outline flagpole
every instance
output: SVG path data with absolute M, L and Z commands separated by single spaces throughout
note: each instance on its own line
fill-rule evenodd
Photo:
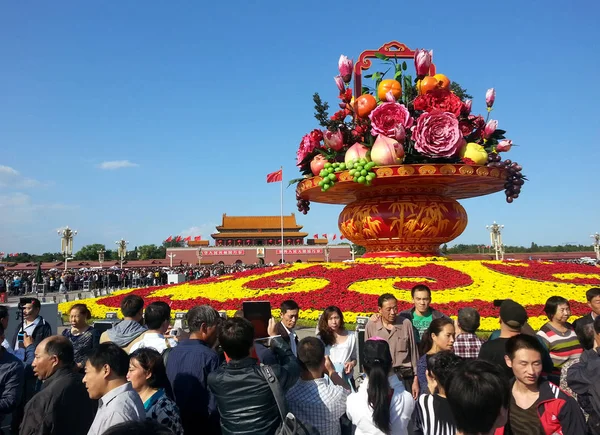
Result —
M 282 165 L 280 168 L 281 172 L 280 188 L 281 187 L 280 193 L 280 201 L 281 211 L 280 215 L 281 221 L 281 263 L 283 266 L 284 262 L 284 229 L 283 208 L 283 168 Z

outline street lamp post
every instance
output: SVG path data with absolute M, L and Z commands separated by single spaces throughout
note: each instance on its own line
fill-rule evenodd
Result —
M 330 254 L 330 248 L 327 244 L 327 246 L 325 246 L 324 251 L 327 264 L 329 262 Z
M 103 263 L 104 259 L 104 255 L 106 251 L 103 249 L 101 249 L 97 251 L 98 255 L 98 260 L 100 264 L 100 268 L 102 268 Z
M 174 267 L 173 266 L 173 258 L 176 257 L 176 254 L 172 253 L 168 254 L 167 257 L 169 257 L 170 261 L 170 268 Z
M 505 225 L 500 225 L 495 222 L 491 225 L 485 227 L 490 232 L 491 246 L 495 252 L 495 256 L 497 261 L 499 260 L 504 261 L 504 246 L 502 242 L 502 236 L 501 232 Z
M 356 253 L 355 249 L 355 245 L 353 244 L 351 244 L 351 258 L 354 263 L 355 259 L 355 255 Z
M 590 236 L 590 237 L 594 239 L 594 244 L 593 244 L 596 257 L 597 261 L 600 261 L 600 235 L 597 231 L 596 233 Z
M 130 243 L 124 239 L 122 239 L 114 243 L 118 246 L 117 250 L 120 260 L 120 267 L 122 270 L 123 266 L 123 261 L 127 254 L 127 245 Z
M 201 266 L 202 256 L 202 248 L 199 248 L 197 254 L 198 260 L 198 264 L 199 268 Z
M 77 234 L 77 230 L 72 230 L 67 226 L 63 229 L 56 232 L 61 238 L 61 251 L 65 258 L 65 271 L 67 270 L 68 260 L 71 255 L 72 255 L 73 251 L 73 239 Z

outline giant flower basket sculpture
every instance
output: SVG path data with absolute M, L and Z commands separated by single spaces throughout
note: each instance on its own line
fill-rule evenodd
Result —
M 339 62 L 340 74 L 334 78 L 339 90 L 340 110 L 330 117 L 327 105 L 315 94 L 315 116 L 324 130 L 316 129 L 303 137 L 297 153 L 297 164 L 305 178 L 298 180 L 297 192 L 298 208 L 303 213 L 308 212 L 310 201 L 346 205 L 339 217 L 339 228 L 343 235 L 352 242 L 366 247 L 368 257 L 439 256 L 440 245 L 451 241 L 463 232 L 467 224 L 467 213 L 457 200 L 491 194 L 504 189 L 509 203 L 518 198 L 525 180 L 518 163 L 500 158 L 500 153 L 509 151 L 513 143 L 504 137 L 505 131 L 498 129 L 497 121 L 489 119 L 495 99 L 495 90 L 490 88 L 486 95 L 487 117 L 471 114 L 472 102 L 462 88 L 442 74 L 437 74 L 430 50 L 412 50 L 399 42 L 390 42 L 379 49 L 362 52 L 356 64 L 342 55 Z M 374 81 L 374 88 L 363 84 L 363 71 L 371 68 L 373 58 L 382 64 L 385 71 L 377 71 L 364 76 Z M 405 58 L 415 59 L 416 80 L 408 75 Z M 349 86 L 354 76 L 354 93 Z M 392 71 L 393 78 L 385 78 Z

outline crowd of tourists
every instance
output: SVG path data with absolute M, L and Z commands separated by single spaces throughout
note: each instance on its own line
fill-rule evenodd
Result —
M 426 435 L 525 434 L 598 435 L 600 431 L 600 289 L 594 287 L 586 293 L 591 312 L 570 325 L 570 303 L 558 295 L 549 298 L 544 308 L 549 321 L 536 333 L 529 327 L 526 308 L 511 300 L 502 301 L 499 311 L 499 328 L 485 343 L 477 336 L 480 314 L 473 308 L 460 308 L 455 321 L 431 306 L 432 292 L 423 284 L 412 288 L 414 308 L 399 313 L 397 299 L 389 293 L 379 296 L 377 310 L 362 329 L 349 330 L 344 323 L 344 313 L 336 306 L 327 307 L 320 317 L 315 335 L 299 339 L 296 325 L 300 308 L 293 299 L 282 302 L 279 321 L 270 318 L 267 330 L 268 339 L 255 340 L 255 328 L 240 309 L 233 318 L 224 318 L 210 305 L 196 306 L 187 311 L 187 327 L 170 327 L 171 309 L 165 302 L 145 303 L 138 295 L 125 295 L 121 304 L 122 321 L 102 332 L 89 325 L 90 313 L 84 304 L 75 304 L 70 311 L 70 328 L 55 336 L 40 314 L 40 302 L 32 297 L 24 307 L 24 323 L 13 337 L 3 337 L 9 321 L 6 308 L 0 308 L 0 417 L 11 417 L 11 434 L 108 434 L 259 434 L 319 434 L 323 435 L 370 434 L 421 434 Z
M 121 270 L 117 268 L 111 269 L 86 269 L 82 270 L 70 269 L 66 271 L 53 270 L 43 271 L 39 281 L 35 270 L 20 272 L 8 271 L 0 272 L 0 293 L 6 292 L 12 296 L 36 293 L 66 292 L 71 291 L 92 290 L 108 288 L 123 288 L 167 285 L 169 273 L 182 274 L 188 282 L 257 268 L 267 267 L 271 265 L 253 264 L 236 264 L 230 265 L 216 264 L 204 266 L 181 266 L 170 268 L 161 267 L 129 268 Z

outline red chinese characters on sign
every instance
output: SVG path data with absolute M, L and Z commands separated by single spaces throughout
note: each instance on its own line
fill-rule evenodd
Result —
M 284 251 L 284 255 L 303 254 L 322 254 L 324 250 L 320 249 L 285 249 Z M 281 255 L 281 249 L 280 249 L 276 251 L 276 255 Z
M 246 250 L 213 250 L 207 251 L 209 250 L 204 250 L 203 249 L 202 254 L 206 256 L 229 255 L 244 255 L 245 251 Z

